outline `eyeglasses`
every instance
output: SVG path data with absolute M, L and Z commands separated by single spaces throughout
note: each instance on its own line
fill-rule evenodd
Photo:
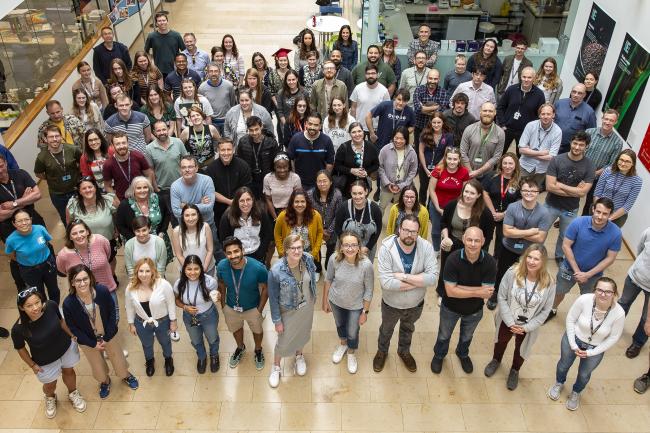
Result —
M 539 190 L 532 190 L 522 189 L 521 192 L 523 194 L 532 194 L 539 193 Z
M 360 244 L 343 244 L 340 246 L 344 249 L 354 249 L 360 246 L 358 245 Z
M 400 231 L 404 233 L 404 234 L 411 235 L 413 236 L 418 234 L 418 230 L 409 230 L 404 228 L 400 228 Z
M 303 246 L 292 246 L 294 247 L 289 247 L 288 250 L 294 252 L 302 251 L 303 250 Z
M 614 291 L 599 289 L 601 288 L 596 288 L 595 291 L 597 294 L 608 297 L 613 296 L 615 292 Z
M 18 294 L 18 298 L 21 299 L 22 299 L 26 298 L 35 293 L 38 291 L 37 287 L 31 287 L 29 288 L 28 288 L 19 292 Z
M 619 163 L 628 164 L 633 164 L 633 161 L 624 159 L 623 160 L 622 158 L 618 160 Z
M 74 283 L 79 284 L 86 283 L 90 281 L 90 278 L 88 277 L 81 277 L 83 278 L 75 279 L 73 281 Z

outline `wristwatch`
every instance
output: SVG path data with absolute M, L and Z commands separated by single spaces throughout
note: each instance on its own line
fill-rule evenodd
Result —
M 18 206 L 18 204 L 16 200 L 15 199 L 12 203 L 13 208 L 19 207 Z
M 370 314 L 369 313 L 369 310 L 365 310 L 362 312 L 366 315 Z

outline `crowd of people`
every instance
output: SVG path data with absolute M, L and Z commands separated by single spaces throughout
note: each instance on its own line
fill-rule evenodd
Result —
M 94 49 L 93 66 L 81 61 L 69 114 L 55 99 L 46 103 L 48 118 L 39 129 L 34 174 L 48 185 L 50 200 L 65 228 L 65 247 L 55 254 L 45 221 L 33 205 L 42 198 L 39 186 L 5 149 L 0 155 L 0 232 L 17 290 L 18 319 L 10 333 L 16 350 L 44 386 L 46 416 L 56 416 L 56 381 L 62 378 L 75 411 L 84 412 L 87 404 L 77 388 L 75 372 L 80 347 L 89 362 L 102 399 L 111 393 L 107 359 L 118 377 L 131 389 L 139 388 L 119 341 L 118 322 L 126 317 L 128 329 L 142 344 L 147 376 L 155 375 L 154 339 L 161 345 L 166 376 L 174 375 L 173 342 L 180 340 L 179 313 L 197 357 L 196 372 L 219 371 L 219 309 L 237 345 L 227 364 L 235 369 L 245 356 L 244 322 L 253 334 L 255 369 L 264 370 L 263 324 L 267 302 L 277 336 L 268 382 L 273 389 L 281 384 L 281 358 L 293 357 L 298 377 L 308 373 L 303 348 L 310 341 L 315 305 L 332 314 L 339 339 L 331 356 L 334 364 L 346 359 L 348 373 L 357 373 L 360 327 L 366 323 L 375 290 L 375 267 L 381 296 L 381 322 L 373 368 L 376 373 L 384 369 L 395 327 L 399 323 L 397 355 L 411 373 L 418 369 L 409 347 L 428 287 L 437 287 L 440 320 L 430 370 L 440 375 L 456 324 L 461 323 L 455 352 L 465 373 L 474 372 L 469 346 L 486 307 L 495 311 L 494 353 L 483 374 L 494 375 L 513 336 L 516 348 L 505 386 L 517 389 L 519 370 L 530 355 L 542 325 L 556 316 L 564 296 L 577 284 L 581 294 L 568 310 L 565 333 L 557 338 L 562 353 L 547 397 L 558 400 L 572 364 L 579 358 L 578 376 L 566 400 L 567 409 L 577 410 L 581 394 L 604 355 L 621 337 L 626 314 L 640 292 L 645 295 L 644 308 L 627 355 L 637 357 L 650 334 L 650 228 L 644 234 L 622 289 L 606 274 L 621 248 L 621 229 L 638 198 L 642 181 L 636 173 L 637 158 L 613 129 L 619 113 L 607 108 L 598 126 L 595 113 L 601 101 L 593 71 L 564 98 L 555 60 L 547 58 L 537 72 L 526 57 L 527 41 L 514 41 L 515 53 L 500 61 L 495 40 L 487 40 L 473 56 L 457 55 L 455 69 L 443 75 L 435 68 L 439 46 L 425 24 L 411 43 L 403 70 L 392 40 L 369 47 L 361 60 L 349 26 L 343 26 L 328 58 L 323 59 L 311 30 L 300 31 L 291 66 L 288 48 L 274 53 L 275 69 L 260 52 L 253 53 L 249 70 L 232 34 L 209 52 L 201 50 L 194 34 L 171 31 L 166 13 L 155 14 L 156 29 L 133 59 L 108 26 L 101 31 L 103 42 Z M 549 254 L 543 244 L 554 224 L 560 229 L 554 250 Z M 116 253 L 122 247 L 127 280 L 117 281 Z M 644 393 L 650 384 L 650 371 L 633 382 L 636 392 Z M 181 275 L 173 284 L 165 275 L 172 262 Z M 550 258 L 559 266 L 554 276 L 547 267 Z M 322 274 L 324 282 L 320 301 L 318 286 Z M 67 277 L 61 288 L 57 276 Z

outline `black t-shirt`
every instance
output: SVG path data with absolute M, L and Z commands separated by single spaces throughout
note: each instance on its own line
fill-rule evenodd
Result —
M 446 260 L 443 272 L 443 280 L 446 282 L 455 283 L 459 285 L 475 287 L 485 285 L 494 285 L 496 274 L 496 262 L 492 256 L 482 250 L 477 262 L 471 263 L 466 259 L 464 247 L 462 249 L 452 252 Z M 462 315 L 467 315 L 475 313 L 482 309 L 484 303 L 483 299 L 478 297 L 466 298 L 455 298 L 449 297 L 445 291 L 443 295 L 442 304 L 452 311 Z
M 26 171 L 21 169 L 8 170 L 10 180 L 7 184 L 0 183 L 0 203 L 11 202 L 22 197 L 26 188 L 33 187 L 37 184 Z M 0 223 L 0 238 L 4 241 L 15 229 L 11 223 L 10 217 Z M 33 217 L 33 224 L 39 224 L 45 226 L 45 224 L 41 217 L 35 211 L 33 204 L 23 208 Z
M 550 163 L 546 173 L 548 175 L 555 176 L 557 181 L 569 186 L 574 187 L 578 186 L 581 181 L 593 184 L 595 177 L 595 170 L 589 158 L 585 157 L 577 161 L 572 160 L 568 157 L 568 153 L 564 153 L 553 158 Z M 546 203 L 555 208 L 567 211 L 572 211 L 578 209 L 580 202 L 580 197 L 565 197 L 549 192 L 546 198 Z
M 60 322 L 62 317 L 57 304 L 53 301 L 49 300 L 45 304 L 42 316 L 37 320 L 24 325 L 18 322 L 12 327 L 11 334 L 15 350 L 23 349 L 27 343 L 32 358 L 35 363 L 40 366 L 47 365 L 61 358 L 69 348 L 71 343 L 71 338 L 62 328 Z M 26 327 L 28 332 L 24 332 Z M 24 334 L 32 334 L 27 336 Z
M 490 174 L 490 175 L 484 177 L 482 184 L 484 189 L 488 194 L 496 211 L 499 212 L 505 212 L 509 204 L 513 203 L 521 198 L 520 190 L 517 188 L 509 188 L 508 185 L 509 181 L 499 175 Z M 501 191 L 503 188 L 504 195 L 502 196 Z

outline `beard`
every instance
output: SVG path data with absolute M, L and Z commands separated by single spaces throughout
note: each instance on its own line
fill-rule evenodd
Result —
M 374 85 L 377 81 L 377 79 L 375 78 L 367 78 L 366 81 L 366 83 L 370 85 Z

